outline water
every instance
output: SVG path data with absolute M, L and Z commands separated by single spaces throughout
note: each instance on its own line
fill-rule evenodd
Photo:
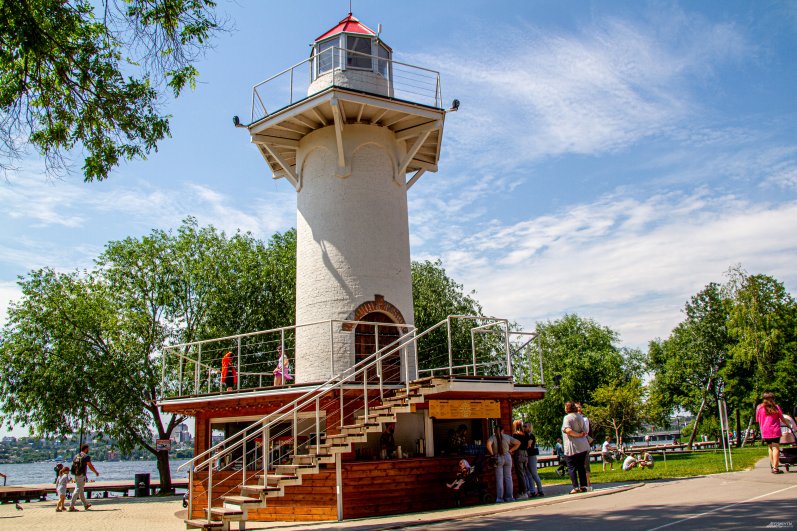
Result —
M 157 468 L 157 460 L 141 460 L 139 461 L 98 461 L 93 463 L 100 475 L 97 479 L 89 469 L 88 474 L 89 480 L 105 481 L 134 480 L 135 474 L 142 473 L 149 473 L 153 481 L 159 479 L 159 474 Z M 58 463 L 51 461 L 33 463 L 17 464 L 0 464 L 0 472 L 7 475 L 6 485 L 31 485 L 51 483 L 55 480 L 54 466 Z M 187 471 L 176 471 L 186 460 L 170 460 L 171 479 L 187 478 Z M 0 478 L 0 485 L 2 485 L 2 478 Z M 64 465 L 70 465 L 66 461 Z

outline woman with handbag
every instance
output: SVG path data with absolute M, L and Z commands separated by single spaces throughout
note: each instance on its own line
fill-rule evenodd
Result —
M 588 441 L 588 431 L 584 424 L 583 417 L 579 414 L 575 403 L 568 401 L 565 405 L 565 415 L 563 419 L 562 432 L 564 436 L 564 451 L 569 475 L 573 487 L 570 494 L 587 491 L 586 461 L 589 455 L 590 445 Z

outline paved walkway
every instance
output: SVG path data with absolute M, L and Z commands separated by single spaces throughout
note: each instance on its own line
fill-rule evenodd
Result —
M 797 525 L 797 472 L 778 475 L 769 474 L 768 463 L 764 459 L 751 471 L 629 485 L 602 485 L 593 492 L 567 496 L 568 486 L 549 486 L 545 498 L 498 505 L 487 505 L 408 515 L 316 524 L 265 523 L 248 522 L 247 530 L 277 529 L 281 531 L 298 530 L 343 529 L 361 531 L 385 529 L 493 529 L 503 531 L 526 529 L 627 529 L 631 530 L 761 528 L 794 529 Z M 12 504 L 0 506 L 0 527 L 3 531 L 30 530 L 133 531 L 155 530 L 185 530 L 182 520 L 175 516 L 181 512 L 180 497 L 164 498 L 117 498 L 98 500 L 89 512 L 55 513 L 55 501 L 23 504 L 24 511 L 17 511 Z

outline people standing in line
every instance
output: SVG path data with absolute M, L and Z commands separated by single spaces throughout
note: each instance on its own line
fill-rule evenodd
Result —
M 781 431 L 780 425 L 783 418 L 783 414 L 781 408 L 776 404 L 774 392 L 765 392 L 763 395 L 763 402 L 756 408 L 756 420 L 760 427 L 761 436 L 764 443 L 768 445 L 771 472 L 774 474 L 780 474 L 784 472 L 779 469 L 779 454 Z
M 585 464 L 588 458 L 590 447 L 588 440 L 588 431 L 584 424 L 583 417 L 579 414 L 575 403 L 568 401 L 565 405 L 565 415 L 563 419 L 562 430 L 564 437 L 564 452 L 572 487 L 570 494 L 587 491 L 587 478 Z
M 614 458 L 614 453 L 617 449 L 611 443 L 611 436 L 606 436 L 605 440 L 601 447 L 602 465 L 602 470 L 605 471 L 605 467 L 608 462 L 610 465 L 610 470 L 613 470 Z
M 583 413 L 582 407 L 581 403 L 576 403 L 577 412 L 582 418 L 587 434 L 587 440 L 591 451 L 591 446 L 593 442 L 592 435 L 591 437 L 590 432 L 591 432 L 589 419 Z M 588 452 L 585 466 L 587 479 L 587 486 L 588 490 L 591 489 L 591 473 L 590 456 Z
M 75 506 L 78 496 L 83 504 L 85 510 L 89 510 L 92 505 L 85 500 L 84 489 L 87 478 L 87 469 L 91 469 L 97 477 L 100 475 L 92 463 L 89 453 L 89 444 L 82 444 L 80 453 L 74 457 L 70 470 L 74 477 L 76 485 L 71 500 L 69 511 L 77 511 Z
M 513 430 L 512 437 L 519 441 L 521 444 L 513 456 L 513 466 L 518 479 L 518 499 L 528 499 L 532 491 L 528 474 L 528 453 L 527 449 L 529 440 L 528 436 L 523 429 L 523 421 L 517 418 L 513 423 Z
M 512 437 L 504 433 L 501 426 L 497 425 L 493 434 L 488 440 L 486 444 L 487 451 L 495 458 L 496 494 L 496 503 L 509 502 L 515 501 L 513 495 L 512 466 L 512 454 L 520 447 L 520 442 Z
M 68 467 L 62 466 L 58 473 L 56 481 L 56 494 L 59 498 L 56 507 L 56 512 L 60 512 L 65 510 L 65 502 L 67 490 L 67 485 L 72 479 L 69 475 L 70 470 Z
M 529 496 L 544 496 L 541 480 L 538 472 L 537 463 L 539 453 L 539 449 L 536 444 L 536 437 L 533 432 L 533 426 L 528 422 L 524 424 L 524 431 L 529 439 L 527 450 L 528 456 L 527 468 L 529 480 Z
M 224 355 L 221 362 L 222 371 L 221 376 L 223 384 L 227 391 L 231 391 L 237 386 L 238 380 L 238 374 L 233 361 L 233 356 L 231 351 L 227 351 Z

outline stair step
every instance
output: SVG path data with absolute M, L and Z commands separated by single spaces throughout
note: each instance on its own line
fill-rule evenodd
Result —
M 258 498 L 249 497 L 245 496 L 223 496 L 222 499 L 224 503 L 242 506 L 252 504 L 259 504 L 263 502 Z
M 270 486 L 260 485 L 242 485 L 240 489 L 251 492 L 265 493 L 266 494 L 272 492 L 280 491 L 281 487 L 269 485 Z
M 347 432 L 351 432 L 362 433 L 363 430 L 378 429 L 382 428 L 380 424 L 375 422 L 370 423 L 362 424 L 347 425 L 341 426 L 341 431 Z
M 296 464 L 289 464 L 285 465 L 277 465 L 275 468 L 275 474 L 287 474 L 298 475 L 300 471 L 304 470 L 307 471 L 313 471 L 316 467 L 316 465 Z
M 293 464 L 298 465 L 314 465 L 316 462 L 316 456 L 308 454 L 306 455 L 293 455 L 292 460 Z
M 237 519 L 242 518 L 244 513 L 241 509 L 237 509 L 225 507 L 214 507 L 210 509 L 211 518 L 217 517 L 221 519 Z M 207 509 L 205 509 L 205 510 L 207 514 Z
M 294 481 L 300 479 L 297 475 L 275 474 L 270 474 L 266 476 L 266 484 L 270 486 L 280 482 Z
M 212 529 L 221 528 L 225 525 L 222 521 L 216 520 L 211 521 L 196 519 L 190 519 L 184 521 L 187 529 Z

